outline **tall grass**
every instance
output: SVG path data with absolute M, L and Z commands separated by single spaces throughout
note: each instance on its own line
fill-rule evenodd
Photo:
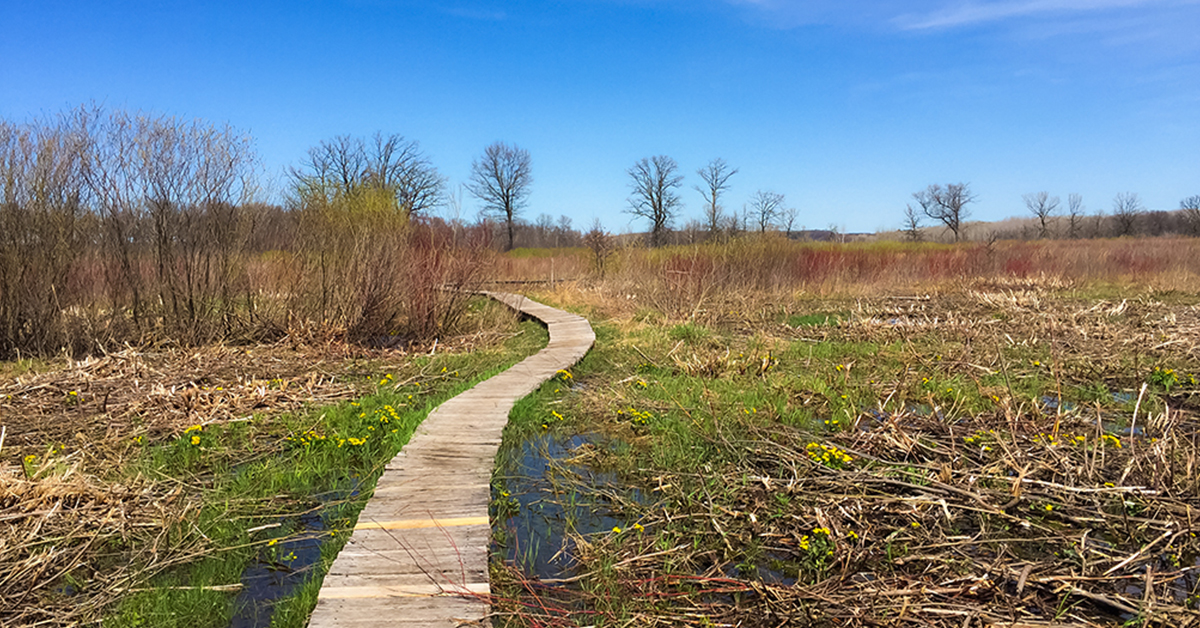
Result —
M 376 342 L 399 338 L 428 338 L 454 329 L 465 308 L 464 290 L 477 284 L 490 257 L 485 229 L 453 230 L 439 221 L 412 217 L 416 209 L 401 182 L 297 194 L 287 211 L 257 202 L 259 166 L 250 137 L 230 127 L 143 113 L 82 108 L 56 117 L 19 124 L 0 120 L 0 360 L 22 354 L 99 353 L 124 344 L 200 344 L 220 340 L 252 340 L 289 333 Z
M 793 241 L 771 236 L 738 238 L 728 242 L 646 249 L 626 247 L 611 262 L 601 289 L 610 299 L 636 300 L 674 316 L 706 307 L 706 301 L 718 296 L 803 292 L 818 294 L 875 294 L 882 292 L 927 291 L 964 282 L 993 282 L 1004 285 L 1036 280 L 1063 286 L 1134 285 L 1166 290 L 1186 289 L 1200 279 L 1200 239 L 1182 237 L 942 244 L 886 242 L 837 244 Z M 545 279 L 545 257 L 505 257 L 501 275 L 513 279 Z

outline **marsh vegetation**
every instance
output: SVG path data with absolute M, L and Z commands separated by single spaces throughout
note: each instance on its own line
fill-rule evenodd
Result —
M 383 465 L 394 456 L 426 414 L 440 402 L 542 346 L 546 332 L 532 323 L 518 324 L 503 307 L 480 300 L 468 311 L 468 323 L 488 330 L 397 351 L 334 343 L 305 343 L 149 351 L 126 350 L 99 358 L 27 360 L 7 364 L 0 400 L 5 422 L 4 456 L 20 462 L 2 467 L 0 575 L 5 592 L 0 610 L 4 625 L 73 625 L 105 619 L 106 626 L 228 626 L 233 617 L 259 617 L 248 625 L 304 625 L 323 572 L 346 538 Z M 283 602 L 275 604 L 281 580 L 272 576 L 292 573 Z
M 505 224 L 467 223 L 430 216 L 433 207 L 459 204 L 417 142 L 389 134 L 321 141 L 289 175 L 285 207 L 259 203 L 257 161 L 247 136 L 229 127 L 133 112 L 84 108 L 24 125 L 0 121 L 0 353 L 0 499 L 0 590 L 0 624 L 66 625 L 103 621 L 117 626 L 304 624 L 326 566 L 379 472 L 433 405 L 542 345 L 544 330 L 470 294 L 493 280 L 522 282 L 538 298 L 591 317 L 599 335 L 594 353 L 517 406 L 494 481 L 496 618 L 518 625 L 784 624 L 865 625 L 1073 622 L 1184 625 L 1196 622 L 1200 547 L 1195 540 L 1200 241 L 1192 238 L 1081 240 L 1083 211 L 1072 197 L 1070 240 L 899 243 L 795 242 L 767 224 L 788 213 L 780 196 L 760 192 L 758 235 L 723 219 L 719 199 L 735 169 L 716 159 L 701 174 L 709 228 L 668 229 L 681 180 L 670 157 L 642 161 L 630 172 L 657 249 L 607 233 L 597 221 L 586 235 L 544 215 L 533 227 L 517 219 L 531 180 L 529 154 L 501 143 L 488 150 L 516 173 L 510 196 L 486 194 L 487 158 L 477 162 L 476 190 Z M 1052 197 L 1027 198 L 1043 239 L 1053 235 Z M 525 242 L 586 247 L 495 250 Z M 1178 216 L 1195 218 L 1190 198 Z
M 514 412 L 494 490 L 498 548 L 493 563 L 497 614 L 508 625 L 1165 625 L 1194 625 L 1200 615 L 1200 551 L 1193 518 L 1200 496 L 1196 478 L 1200 363 L 1200 299 L 1189 281 L 1190 262 L 1175 257 L 1178 271 L 1102 274 L 1120 264 L 1111 257 L 1089 257 L 1083 247 L 997 249 L 931 248 L 796 248 L 760 244 L 738 249 L 681 249 L 626 255 L 603 284 L 563 285 L 533 296 L 589 315 L 597 326 L 597 347 L 571 374 L 549 384 Z M 1096 274 L 1090 277 L 1003 272 L 1015 259 L 1038 260 L 1039 254 Z M 826 273 L 789 274 L 788 260 L 817 260 L 837 258 Z M 536 482 L 527 480 L 530 443 L 551 443 L 533 466 Z M 958 265 L 957 277 L 918 276 L 942 271 L 924 258 Z

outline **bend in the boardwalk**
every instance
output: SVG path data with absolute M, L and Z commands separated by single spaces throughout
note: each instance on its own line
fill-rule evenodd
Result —
M 491 532 L 488 511 L 491 476 L 501 434 L 513 404 L 562 369 L 569 368 L 585 355 L 596 339 L 588 320 L 510 293 L 486 293 L 516 310 L 546 323 L 551 338 L 545 348 L 502 373 L 445 402 L 427 417 L 408 444 L 386 467 L 351 536 L 326 575 L 309 625 L 313 628 L 391 626 L 488 626 L 489 593 L 487 553 Z

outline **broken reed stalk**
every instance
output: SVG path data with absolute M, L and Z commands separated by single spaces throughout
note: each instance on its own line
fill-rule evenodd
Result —
M 219 346 L 155 352 L 127 349 L 97 358 L 75 360 L 0 382 L 0 407 L 6 422 L 0 429 L 0 590 L 0 625 L 73 625 L 102 618 L 105 609 L 161 572 L 228 548 L 216 548 L 191 525 L 181 525 L 197 508 L 195 499 L 210 479 L 198 476 L 186 482 L 167 477 L 123 477 L 117 470 L 137 456 L 141 448 L 176 440 L 191 426 L 240 422 L 253 415 L 273 414 L 360 397 L 377 389 L 376 369 L 402 374 L 407 360 L 403 352 L 373 350 L 337 343 L 312 346 L 285 342 L 241 348 Z M 229 452 L 230 465 L 248 463 L 280 451 L 282 438 L 268 438 Z M 507 335 L 492 331 L 452 340 L 453 351 L 490 343 Z M 87 585 L 70 595 L 55 593 L 67 576 Z
M 802 429 L 779 423 L 738 423 L 712 395 L 682 416 L 695 416 L 695 426 L 714 425 L 704 461 L 715 461 L 711 470 L 655 468 L 645 463 L 630 479 L 653 496 L 648 505 L 622 505 L 618 511 L 646 528 L 644 534 L 596 534 L 574 544 L 579 570 L 568 578 L 539 582 L 503 569 L 519 590 L 530 590 L 561 609 L 585 609 L 631 626 L 736 624 L 765 625 L 1110 625 L 1136 619 L 1157 626 L 1200 626 L 1200 569 L 1191 564 L 1200 553 L 1193 513 L 1200 507 L 1195 446 L 1200 437 L 1195 390 L 1159 409 L 1147 408 L 1151 395 L 1142 380 L 1133 413 L 1102 409 L 1099 403 L 1068 407 L 1064 395 L 1100 372 L 1107 382 L 1139 381 L 1145 373 L 1130 373 L 1122 357 L 1170 332 L 1173 354 L 1158 346 L 1157 359 L 1200 354 L 1200 309 L 1171 308 L 1145 300 L 1112 304 L 1051 301 L 1044 293 L 1017 292 L 945 295 L 918 302 L 860 301 L 860 315 L 843 327 L 778 331 L 796 340 L 848 339 L 883 346 L 901 340 L 907 348 L 926 329 L 964 349 L 944 362 L 999 372 L 1008 395 L 987 412 L 920 413 L 904 408 L 905 381 L 878 383 L 890 411 L 881 419 L 860 411 L 847 431 Z M 1029 376 L 1030 366 L 1011 363 L 1005 352 L 1051 338 L 1054 412 L 1015 394 L 1017 378 Z M 693 349 L 690 358 L 665 341 L 666 361 L 642 341 L 629 357 L 701 378 L 731 377 L 727 348 Z M 596 384 L 576 409 L 606 414 L 637 374 L 613 384 Z M 569 625 L 571 612 L 542 613 L 515 595 L 508 608 L 519 624 Z M 806 455 L 811 442 L 834 446 L 854 460 L 846 465 L 829 465 Z M 718 328 L 735 306 L 714 294 L 711 318 L 698 321 Z M 555 473 L 564 494 L 586 494 L 588 486 L 570 484 L 579 474 Z M 680 550 L 663 553 L 659 539 L 687 541 Z M 680 414 L 678 399 L 651 409 Z M 731 324 L 764 333 L 762 324 L 745 320 Z M 994 355 L 967 355 L 970 348 L 991 346 Z M 645 434 L 622 432 L 635 448 Z M 1158 327 L 1168 309 L 1174 327 Z M 817 538 L 829 554 L 814 554 Z

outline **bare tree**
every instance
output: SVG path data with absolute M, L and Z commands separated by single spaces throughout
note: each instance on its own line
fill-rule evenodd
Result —
M 1025 194 L 1022 198 L 1028 210 L 1038 219 L 1039 233 L 1038 238 L 1043 239 L 1048 238 L 1050 234 L 1048 221 L 1057 211 L 1060 204 L 1059 196 L 1051 197 L 1048 192 L 1043 191 L 1035 193 Z
M 1167 233 L 1170 228 L 1171 217 L 1167 212 L 1160 210 L 1143 212 L 1143 226 L 1141 230 L 1143 235 L 1155 236 L 1159 236 Z
M 464 187 L 461 183 L 457 188 L 451 191 L 446 195 L 445 214 L 451 227 L 453 236 L 453 241 L 457 244 L 459 232 L 465 227 L 462 217 L 463 193 Z
M 572 229 L 572 219 L 565 215 L 560 215 L 555 228 L 555 247 L 569 247 L 578 246 L 580 239 L 580 233 Z
M 293 182 L 293 205 L 334 204 L 336 200 L 371 194 L 393 205 L 393 209 L 409 216 L 431 210 L 443 202 L 445 180 L 422 153 L 418 143 L 396 134 L 387 135 L 377 132 L 369 144 L 361 138 L 338 136 L 309 149 L 307 158 L 300 167 L 288 169 Z
M 769 227 L 773 226 L 783 210 L 785 199 L 784 195 L 775 192 L 759 190 L 750 198 L 749 209 L 758 226 L 760 233 L 765 233 Z
M 921 214 L 910 204 L 906 204 L 905 219 L 903 229 L 905 235 L 905 239 L 910 242 L 921 242 L 923 239 L 923 234 L 921 222 Z
M 744 224 L 741 219 L 741 213 L 735 210 L 724 216 L 722 220 L 722 229 L 724 234 L 728 237 L 735 237 L 740 233 Z
M 831 242 L 840 243 L 845 243 L 845 231 L 839 224 L 830 222 L 827 228 Z
M 1180 209 L 1189 232 L 1192 235 L 1200 235 L 1200 195 L 1192 195 L 1180 201 Z
M 705 201 L 704 220 L 710 238 L 716 237 L 722 228 L 723 208 L 720 202 L 720 197 L 729 187 L 728 181 L 733 175 L 738 173 L 738 169 L 730 167 L 723 159 L 718 158 L 711 161 L 697 172 L 703 181 L 703 186 L 698 185 L 694 188 L 701 193 Z
M 735 237 L 746 231 L 748 224 L 747 218 L 748 216 L 748 210 L 744 204 L 741 210 L 734 210 L 725 215 L 723 220 L 725 232 L 729 238 Z
M 593 222 L 591 228 L 583 237 L 584 244 L 591 250 L 596 269 L 601 279 L 605 276 L 608 261 L 615 249 L 615 244 L 612 236 L 604 229 L 600 220 L 596 218 Z
M 0 120 L 0 357 L 7 360 L 15 350 L 49 352 L 65 347 L 69 335 L 64 309 L 74 305 L 79 288 L 72 289 L 71 270 L 90 238 L 91 215 L 86 210 L 87 192 L 82 174 L 86 166 L 89 141 L 74 120 L 64 116 L 59 121 L 19 125 Z
M 673 243 L 680 244 L 697 244 L 705 240 L 707 232 L 705 225 L 698 220 L 693 218 L 686 221 L 680 229 L 674 234 Z
M 651 223 L 650 245 L 656 247 L 665 243 L 666 232 L 682 204 L 681 199 L 675 191 L 681 184 L 683 177 L 676 174 L 678 167 L 675 161 L 669 157 L 660 155 L 639 160 L 628 172 L 631 179 L 632 194 L 629 200 L 630 207 L 627 212 L 636 216 L 648 219 Z
M 467 189 L 484 204 L 484 211 L 502 218 L 505 223 L 508 237 L 505 250 L 511 250 L 514 245 L 514 219 L 526 203 L 532 181 L 530 154 L 526 150 L 500 142 L 487 146 L 482 157 L 473 163 L 471 176 Z
M 138 181 L 136 163 L 138 150 L 134 117 L 127 112 L 117 111 L 107 116 L 97 110 L 89 124 L 93 140 L 90 159 L 94 164 L 85 170 L 88 187 L 94 195 L 99 213 L 103 216 L 103 223 L 115 268 L 109 269 L 113 276 L 107 282 L 110 292 L 110 300 L 130 312 L 135 327 L 140 327 L 147 316 L 142 275 L 138 261 L 141 245 L 139 224 L 144 220 L 141 198 L 144 188 Z
M 781 225 L 785 231 L 786 238 L 790 239 L 794 230 L 796 222 L 798 218 L 798 210 L 794 207 L 790 207 L 782 211 L 780 218 Z
M 1084 208 L 1081 194 L 1073 193 L 1069 195 L 1067 208 L 1068 230 L 1067 237 L 1071 239 L 1075 239 L 1079 237 L 1082 227 L 1084 212 Z
M 386 135 L 378 132 L 373 136 L 370 149 L 366 156 L 366 181 L 377 188 L 390 191 L 395 197 L 400 209 L 409 215 L 425 213 L 443 203 L 445 180 L 422 152 L 418 143 L 396 134 Z
M 976 196 L 970 191 L 969 184 L 963 183 L 945 185 L 933 184 L 924 190 L 914 193 L 913 196 L 927 216 L 942 223 L 952 232 L 956 242 L 960 240 L 962 233 L 963 222 L 969 215 L 967 205 L 977 200 Z
M 296 182 L 304 182 L 309 187 L 324 190 L 335 190 L 342 193 L 347 193 L 362 182 L 366 173 L 366 159 L 363 140 L 344 135 L 324 141 L 309 149 L 307 158 L 300 168 L 290 168 L 289 173 Z
M 1137 194 L 1128 192 L 1116 194 L 1113 200 L 1113 210 L 1112 214 L 1114 233 L 1117 237 L 1129 235 L 1133 235 L 1139 218 L 1145 211 Z
M 1105 237 L 1110 230 L 1108 226 L 1108 217 L 1103 209 L 1099 209 L 1093 214 L 1082 221 L 1084 228 L 1080 231 L 1087 238 L 1096 238 Z
M 542 212 L 537 218 L 532 227 L 534 238 L 534 243 L 530 244 L 523 244 L 524 246 L 547 247 L 551 246 L 552 237 L 554 233 L 554 219 L 548 214 Z
M 162 324 L 186 342 L 202 342 L 228 329 L 235 319 L 235 286 L 243 285 L 244 271 L 239 257 L 245 249 L 250 223 L 242 208 L 256 191 L 252 182 L 257 166 L 249 137 L 224 127 L 166 117 L 118 111 L 107 114 L 97 109 L 78 113 L 79 133 L 86 133 L 91 140 L 84 174 L 97 222 L 103 223 L 112 262 L 108 284 L 112 301 L 132 314 L 134 326 Z
M 192 341 L 204 340 L 201 323 L 213 320 L 218 313 L 225 319 L 233 306 L 233 295 L 227 291 L 233 284 L 233 254 L 241 248 L 240 239 L 244 236 L 239 208 L 251 190 L 240 184 L 253 159 L 248 151 L 249 140 L 228 127 L 214 127 L 197 120 L 188 122 L 168 117 L 137 116 L 135 126 L 139 145 L 137 171 L 146 190 L 143 200 L 149 214 L 158 284 L 158 300 L 181 335 Z

